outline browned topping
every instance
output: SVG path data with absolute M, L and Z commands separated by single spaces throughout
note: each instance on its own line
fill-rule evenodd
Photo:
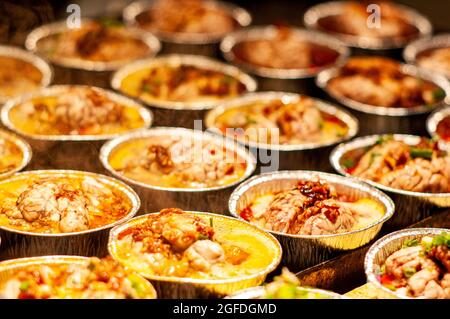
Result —
M 105 28 L 101 27 L 102 26 L 98 26 L 89 32 L 87 32 L 76 41 L 76 46 L 79 53 L 82 57 L 86 57 L 94 53 L 99 47 L 102 41 L 104 41 L 107 36 L 107 32 L 106 32 Z
M 446 272 L 450 272 L 450 252 L 449 248 L 445 245 L 438 245 L 440 246 L 435 246 L 431 248 L 432 249 L 428 252 L 428 256 L 438 262 L 446 271 Z
M 328 184 L 324 184 L 318 181 L 303 180 L 298 182 L 297 187 L 303 195 L 311 199 L 309 205 L 311 205 L 318 201 L 323 201 L 323 200 L 331 198 L 331 191 Z
M 141 13 L 135 18 L 140 26 L 147 29 L 165 32 L 172 32 L 192 34 L 207 34 L 220 35 L 233 31 L 238 25 L 237 21 L 226 11 L 213 3 L 200 0 L 160 0 L 154 2 L 148 10 Z
M 161 169 L 165 170 L 169 170 L 173 168 L 174 164 L 171 159 L 171 157 L 170 153 L 168 149 L 160 145 L 151 145 L 149 148 L 149 152 L 154 154 L 155 156 L 156 161 Z
M 359 102 L 375 106 L 398 108 L 409 108 L 427 105 L 432 105 L 443 100 L 447 94 L 442 88 L 431 82 L 405 73 L 399 63 L 391 59 L 373 56 L 367 56 L 365 57 L 354 57 L 348 60 L 346 64 L 340 69 L 339 74 L 328 82 L 327 87 L 333 94 L 346 97 Z
M 269 68 L 284 69 L 303 69 L 313 71 L 316 69 L 325 67 L 335 63 L 339 56 L 338 52 L 326 46 L 315 43 L 312 41 L 296 34 L 295 30 L 285 26 L 282 27 L 278 26 L 276 35 L 271 38 L 263 38 L 251 40 L 246 40 L 235 45 L 232 50 L 237 59 L 253 65 Z

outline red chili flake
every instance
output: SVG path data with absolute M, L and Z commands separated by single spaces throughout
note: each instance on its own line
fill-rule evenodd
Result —
M 230 175 L 234 173 L 234 166 L 229 166 L 225 172 L 225 175 Z
M 246 207 L 240 212 L 240 216 L 245 220 L 248 221 L 253 217 L 253 213 L 251 208 L 252 207 L 248 206 Z
M 394 280 L 396 278 L 389 274 L 383 274 L 380 278 L 380 280 L 381 284 L 386 285 L 391 285 Z

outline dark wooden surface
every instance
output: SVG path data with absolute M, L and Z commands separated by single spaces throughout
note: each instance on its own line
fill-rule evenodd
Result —
M 27 33 L 38 25 L 67 17 L 66 8 L 69 3 L 80 3 L 82 14 L 91 16 L 106 15 L 118 15 L 120 8 L 130 1 L 52 1 L 48 0 L 26 1 L 21 0 L 17 1 L 4 0 L 0 2 L 0 43 L 22 46 Z M 299 276 L 304 284 L 330 289 L 343 293 L 365 283 L 362 261 L 370 244 L 361 248 L 342 255 L 334 259 L 301 272 Z M 286 0 L 282 1 L 254 0 L 239 0 L 234 2 L 248 9 L 254 17 L 254 24 L 280 23 L 301 26 L 303 13 L 308 7 L 318 2 L 309 0 L 305 1 Z M 362 122 L 363 129 L 359 134 L 376 133 L 391 133 L 396 132 L 416 134 L 425 134 L 425 116 L 410 118 L 401 118 L 394 121 L 388 118 L 367 116 L 363 114 L 356 114 Z M 80 168 L 76 165 L 84 163 L 76 153 L 63 151 L 63 146 L 52 146 L 51 152 L 45 148 L 41 151 L 35 150 L 35 157 L 28 169 L 63 168 Z M 450 9 L 450 1 L 432 0 L 426 1 L 418 0 L 400 1 L 412 6 L 431 18 L 437 32 L 450 32 L 450 20 L 448 16 Z M 54 83 L 62 84 L 67 83 L 89 84 L 109 88 L 109 73 L 92 73 L 55 67 L 56 74 Z M 311 80 L 298 82 L 266 81 L 260 78 L 261 82 L 260 88 L 267 90 L 280 90 L 304 93 L 327 100 L 335 102 L 313 85 Z M 199 112 L 166 112 L 154 109 L 155 116 L 155 126 L 175 126 L 180 125 L 191 127 L 194 119 L 202 119 L 203 114 Z M 436 213 L 417 225 L 421 226 L 450 227 L 450 211 Z M 85 148 L 93 150 L 85 153 L 85 169 L 104 173 L 97 159 L 98 144 L 94 144 Z M 396 58 L 401 59 L 401 50 L 393 50 L 383 54 Z M 145 202 L 152 198 L 144 198 Z M 387 230 L 382 230 L 381 236 Z

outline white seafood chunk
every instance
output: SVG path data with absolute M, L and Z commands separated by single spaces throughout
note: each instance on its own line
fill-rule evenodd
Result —
M 210 269 L 211 265 L 220 262 L 224 260 L 224 251 L 220 244 L 217 243 L 210 240 L 199 240 L 190 246 L 185 252 L 187 258 L 188 258 L 190 265 L 194 268 L 198 270 L 205 271 Z

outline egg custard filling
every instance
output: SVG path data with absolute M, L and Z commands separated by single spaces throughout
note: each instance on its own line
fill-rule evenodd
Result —
M 228 279 L 260 273 L 270 265 L 276 257 L 277 250 L 272 241 L 261 232 L 248 225 L 233 219 L 210 214 L 185 212 L 175 208 L 170 208 L 154 214 L 150 214 L 129 225 L 118 234 L 114 243 L 112 255 L 122 263 L 146 277 L 162 276 L 167 277 L 177 277 L 197 279 Z

